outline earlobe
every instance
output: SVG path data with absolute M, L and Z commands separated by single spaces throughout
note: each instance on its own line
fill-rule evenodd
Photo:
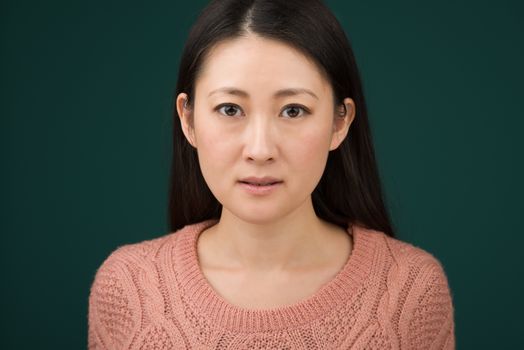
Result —
M 330 147 L 330 151 L 336 149 L 343 142 L 347 135 L 350 127 L 355 117 L 355 105 L 353 100 L 349 97 L 344 99 L 343 103 L 337 111 L 337 114 L 334 119 L 332 139 Z
M 188 102 L 189 98 L 186 93 L 180 93 L 177 97 L 176 102 L 176 106 L 178 115 L 180 119 L 181 128 L 188 142 L 196 149 L 196 144 L 194 140 L 193 128 L 191 127 L 190 118 L 192 118 L 192 112 Z

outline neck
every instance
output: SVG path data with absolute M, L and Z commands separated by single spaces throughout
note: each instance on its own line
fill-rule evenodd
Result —
M 248 222 L 239 218 L 223 208 L 221 217 L 218 223 L 201 233 L 198 244 L 200 249 L 205 250 L 208 259 L 202 263 L 233 271 L 250 271 L 263 272 L 286 271 L 311 268 L 326 264 L 332 258 L 334 245 L 329 242 L 340 242 L 340 236 L 348 234 L 338 226 L 325 222 L 317 217 L 311 203 L 310 205 L 285 217 L 269 222 Z

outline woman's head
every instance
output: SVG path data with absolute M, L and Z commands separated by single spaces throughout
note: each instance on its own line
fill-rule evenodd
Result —
M 353 100 L 346 98 L 346 107 L 335 112 L 331 85 L 313 61 L 284 42 L 251 34 L 224 40 L 215 45 L 207 54 L 195 83 L 192 109 L 185 105 L 189 95 L 181 92 L 177 98 L 177 110 L 182 120 L 182 128 L 187 139 L 197 151 L 200 168 L 206 183 L 223 208 L 246 221 L 261 223 L 274 221 L 293 212 L 312 212 L 311 195 L 323 174 L 329 151 L 337 148 L 344 139 L 354 116 Z M 244 178 L 273 176 L 281 184 L 268 194 L 261 197 L 247 192 L 241 182 Z
M 317 216 L 345 228 L 352 221 L 393 234 L 382 198 L 359 75 L 352 51 L 342 29 L 333 15 L 320 1 L 258 0 L 220 0 L 211 2 L 201 14 L 191 31 L 184 50 L 179 71 L 174 129 L 174 146 L 170 210 L 171 228 L 175 230 L 187 224 L 211 218 L 219 218 L 223 206 L 250 221 L 263 220 L 294 210 L 307 199 L 311 200 Z M 284 182 L 271 195 L 253 200 L 237 185 L 245 176 L 274 176 Z

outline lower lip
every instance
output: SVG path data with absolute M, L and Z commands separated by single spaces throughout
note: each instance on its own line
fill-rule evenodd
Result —
M 282 186 L 282 182 L 277 183 L 270 185 L 261 185 L 261 186 L 240 182 L 240 184 L 248 193 L 256 195 L 266 195 L 272 192 L 277 189 L 281 184 Z

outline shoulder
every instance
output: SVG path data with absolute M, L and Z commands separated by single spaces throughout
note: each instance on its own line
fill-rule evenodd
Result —
M 451 293 L 445 268 L 440 259 L 435 255 L 427 250 L 413 244 L 400 239 L 391 237 L 381 232 L 377 232 L 376 238 L 380 243 L 377 245 L 389 262 L 389 269 L 388 280 L 395 285 L 409 291 L 409 295 L 420 299 L 425 294 L 432 293 L 438 293 L 450 295 Z
M 430 274 L 434 277 L 438 276 L 442 277 L 446 277 L 445 270 L 443 264 L 434 254 L 423 248 L 403 240 L 389 236 L 380 231 L 369 229 L 361 228 L 362 233 L 363 232 L 374 241 L 375 246 L 381 257 L 385 258 L 390 266 L 395 269 L 408 270 L 415 270 L 424 275 Z
M 91 289 L 91 293 L 96 292 L 100 292 L 105 283 L 112 285 L 117 282 L 122 283 L 127 282 L 141 270 L 148 269 L 153 262 L 157 253 L 160 248 L 170 237 L 166 235 L 155 239 L 143 241 L 142 242 L 123 245 L 117 248 L 109 254 L 97 269 L 94 278 Z M 128 287 L 132 286 L 128 283 Z
M 445 268 L 441 260 L 432 253 L 416 245 L 383 234 L 384 245 L 393 265 L 391 269 L 392 273 L 396 272 L 396 276 L 400 281 L 406 291 L 409 290 L 408 296 L 412 296 L 414 304 L 420 304 L 425 296 L 432 294 L 442 296 L 442 302 L 447 303 L 451 301 L 451 293 Z
M 386 236 L 385 242 L 393 259 L 398 263 L 405 261 L 409 266 L 414 267 L 421 268 L 425 270 L 431 270 L 437 273 L 444 273 L 443 264 L 434 254 L 423 248 L 401 240 Z
M 410 349 L 433 348 L 441 348 L 450 349 L 454 348 L 454 306 L 452 294 L 444 266 L 440 260 L 433 254 L 426 250 L 413 244 L 389 236 L 381 232 L 370 230 L 384 264 L 383 276 L 388 294 L 389 304 L 395 317 L 396 326 L 402 335 L 403 347 Z
M 122 245 L 114 250 L 105 260 L 100 267 L 101 268 L 114 264 L 120 264 L 122 263 L 131 264 L 135 261 L 146 260 L 150 260 L 154 258 L 158 251 L 162 246 L 175 238 L 173 233 L 141 242 Z
M 160 237 L 136 243 L 128 244 L 120 246 L 110 253 L 108 257 L 104 260 L 97 270 L 91 288 L 91 294 L 95 296 L 104 294 L 105 295 L 118 292 L 131 295 L 136 286 L 137 276 L 145 274 L 154 274 L 155 266 L 158 259 L 158 253 L 165 244 L 170 243 L 176 239 L 175 234 L 171 233 Z
M 148 271 L 154 269 L 154 265 L 163 265 L 165 261 L 161 258 L 165 248 L 169 249 L 185 242 L 189 242 L 194 236 L 194 234 L 215 222 L 212 220 L 191 224 L 189 224 L 178 230 L 152 239 L 146 240 L 136 243 L 126 244 L 119 247 L 110 253 L 97 270 L 95 275 L 94 284 L 101 278 L 107 275 L 123 278 L 132 275 L 136 275 L 144 272 L 154 274 L 154 271 Z
M 144 293 L 141 289 L 143 285 L 147 285 L 144 280 L 154 274 L 155 269 L 154 265 L 157 253 L 162 246 L 174 238 L 172 233 L 155 239 L 121 246 L 114 250 L 103 262 L 97 270 L 90 289 L 88 311 L 88 336 L 89 348 L 106 348 L 117 349 L 123 346 L 129 339 L 128 335 L 134 333 L 140 326 L 142 312 L 143 313 L 141 301 Z

